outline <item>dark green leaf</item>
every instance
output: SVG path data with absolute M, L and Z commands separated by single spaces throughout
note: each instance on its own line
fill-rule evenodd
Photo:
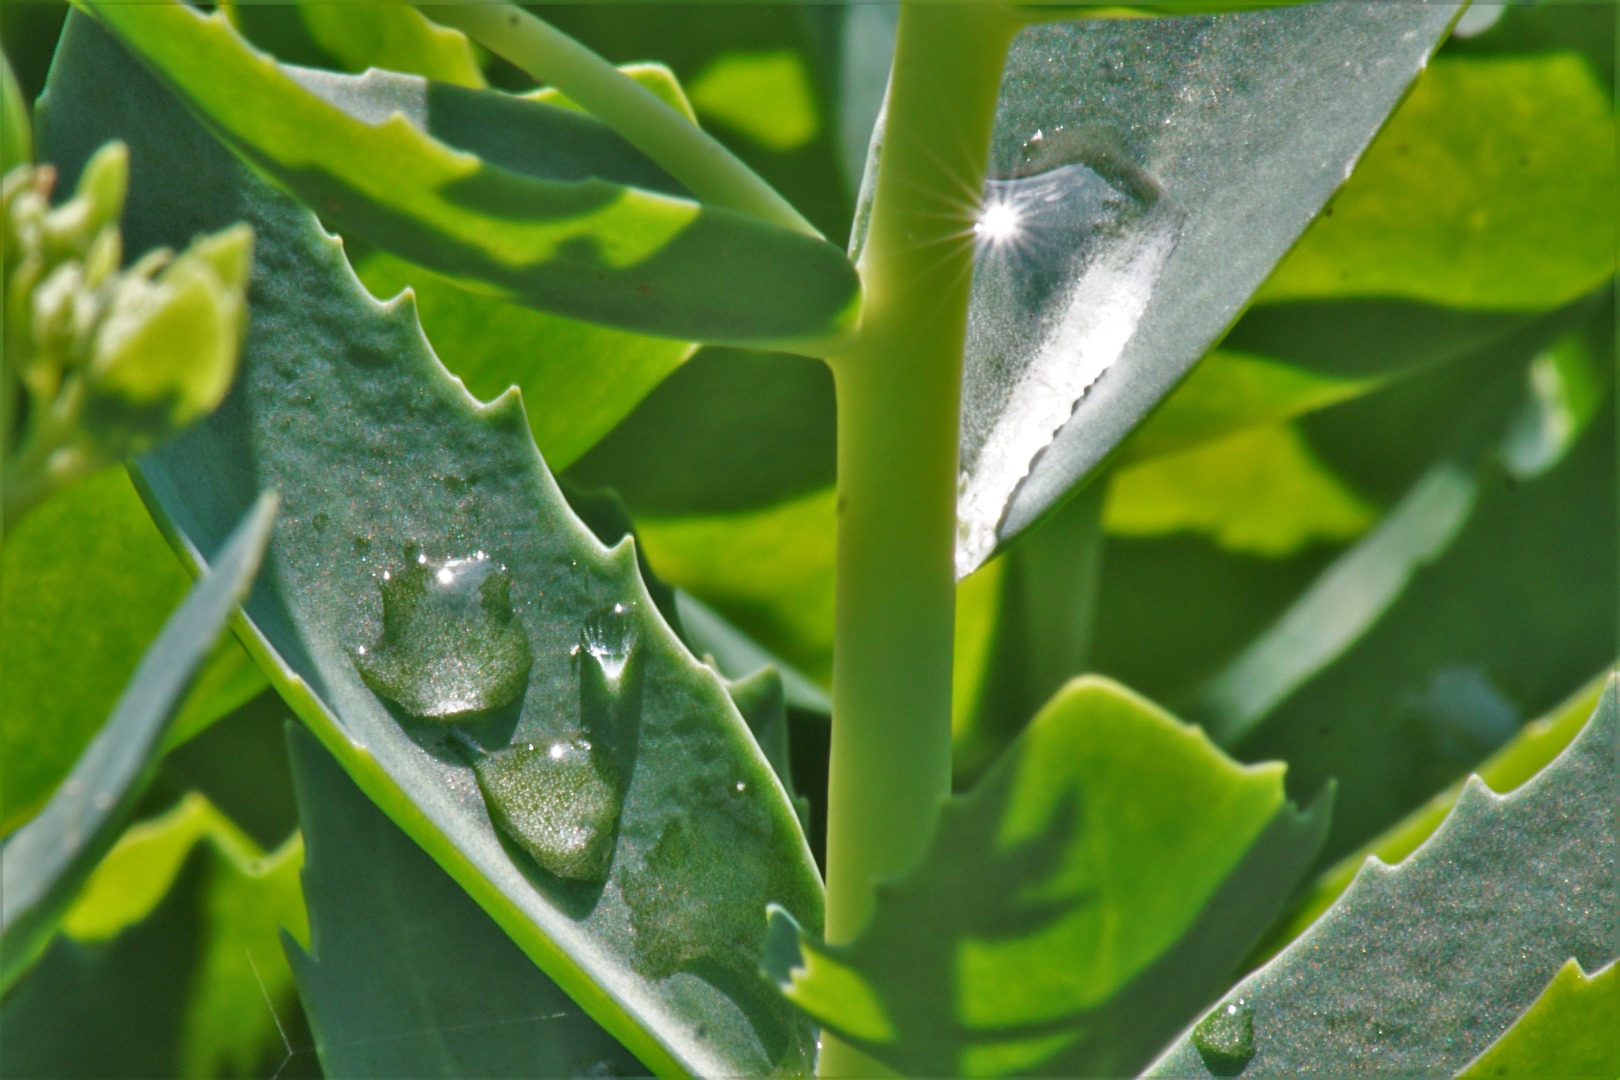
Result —
M 18 166 L 32 163 L 32 125 L 27 104 L 5 56 L 0 53 L 0 176 Z
M 823 688 L 792 666 L 767 651 L 699 600 L 689 594 L 676 592 L 676 602 L 688 643 L 696 654 L 712 657 L 721 673 L 732 679 L 743 678 L 765 667 L 775 668 L 782 680 L 787 703 L 797 708 L 825 715 L 831 714 L 831 699 Z
M 39 814 L 5 840 L 0 850 L 0 946 L 0 987 L 9 987 L 44 947 L 64 910 L 113 843 L 157 765 L 163 739 L 187 689 L 258 570 L 275 512 L 275 499 L 267 495 L 253 502 L 240 523 L 218 548 L 209 570 L 166 624 L 142 660 L 104 726 Z
M 838 127 L 834 119 L 835 95 L 825 49 L 825 25 L 836 10 L 825 6 L 786 3 L 708 5 L 680 3 L 640 5 L 630 19 L 618 5 L 548 5 L 546 19 L 618 64 L 655 58 L 670 67 L 693 96 L 698 119 L 711 134 L 776 189 L 828 237 L 846 236 L 854 188 L 842 175 L 837 156 Z
M 953 768 L 958 785 L 982 772 L 1068 679 L 1088 670 L 1103 546 L 1101 517 L 1103 486 L 1077 496 L 1022 539 L 1021 543 L 958 585 L 958 618 L 953 675 Z
M 827 243 L 735 212 L 705 207 L 682 196 L 667 177 L 603 125 L 563 107 L 379 72 L 357 78 L 280 67 L 242 42 L 221 16 L 203 16 L 176 0 L 162 5 L 98 5 L 93 10 L 213 127 L 259 167 L 315 206 L 330 223 L 435 271 L 482 284 L 500 294 L 563 315 L 681 339 L 742 343 L 788 342 L 828 337 L 846 328 L 857 310 L 858 284 L 851 265 Z
M 570 478 L 590 487 L 613 487 L 638 517 L 692 517 L 760 509 L 832 486 L 835 471 L 836 407 L 831 376 L 825 364 L 796 357 L 715 348 L 702 350 L 654 391 L 618 427 L 571 468 Z
M 1224 1003 L 1250 1012 L 1253 1054 L 1243 1067 L 1244 1077 L 1320 1075 L 1374 1070 L 1391 1075 L 1446 1075 L 1470 1063 L 1528 1008 L 1569 958 L 1592 972 L 1614 960 L 1617 682 L 1613 679 L 1583 733 L 1545 771 L 1510 795 L 1498 796 L 1477 779 L 1469 783 L 1446 822 L 1419 850 L 1394 868 L 1373 859 L 1334 906 L 1283 953 L 1229 991 Z M 1147 1071 L 1148 1076 L 1232 1075 L 1229 1068 L 1198 1047 L 1198 1034 L 1178 1040 Z
M 1523 482 L 1488 461 L 1474 474 L 1474 507 L 1438 560 L 1415 569 L 1406 585 L 1375 621 L 1340 639 L 1344 647 L 1275 705 L 1238 747 L 1243 757 L 1282 757 L 1306 785 L 1336 776 L 1342 785 L 1330 853 L 1336 856 L 1361 845 L 1460 776 L 1512 736 L 1521 723 L 1555 706 L 1570 688 L 1616 656 L 1614 605 L 1617 542 L 1614 515 L 1613 397 L 1559 465 L 1537 478 Z M 1384 438 L 1372 423 L 1346 424 L 1345 436 L 1370 443 Z M 1334 623 L 1360 607 L 1323 613 Z M 1219 684 L 1237 689 L 1239 680 L 1222 674 Z M 1438 404 L 1455 414 L 1459 400 Z
M 87 20 L 75 19 L 64 42 L 44 111 L 46 140 L 64 163 L 81 160 L 87 148 L 116 131 L 131 147 L 130 246 L 171 242 L 216 220 L 246 219 L 254 226 L 263 266 L 251 289 L 254 317 L 231 398 L 201 426 L 141 462 L 144 478 L 184 551 L 205 545 L 255 484 L 274 485 L 286 510 L 271 541 L 270 570 L 246 606 L 256 652 L 274 684 L 372 799 L 480 902 L 522 950 L 648 1066 L 670 1075 L 802 1071 L 810 1051 L 807 1032 L 755 973 L 767 901 L 782 902 L 812 924 L 820 918 L 820 883 L 792 809 L 717 676 L 687 653 L 658 615 L 636 572 L 633 544 L 607 550 L 571 514 L 535 452 L 517 394 L 478 405 L 444 371 L 426 347 L 408 303 L 375 304 L 311 214 L 262 183 L 188 118 L 183 109 L 115 43 Z M 546 784 L 533 769 L 508 766 L 531 742 L 577 739 L 585 731 L 602 743 L 622 777 L 622 812 L 593 833 L 612 840 L 610 875 L 605 883 L 566 879 L 538 865 L 530 836 L 509 839 L 491 823 L 528 805 L 498 797 L 488 808 L 468 757 L 486 774 L 499 766 L 507 780 Z M 447 559 L 493 583 L 470 610 L 429 591 L 418 555 L 449 571 Z M 397 702 L 469 691 L 492 695 L 493 710 L 480 718 L 413 716 Z M 502 650 L 500 685 L 486 683 L 476 655 L 452 664 L 470 640 Z M 407 608 L 419 590 L 420 621 L 395 610 L 384 633 L 384 599 Z M 359 662 L 361 647 L 392 655 L 385 669 Z M 116 71 L 121 93 L 114 104 L 97 90 Z M 533 662 L 526 667 L 503 662 L 521 648 Z
M 71 1077 L 141 1076 L 198 1079 L 230 1075 L 304 1076 L 313 1056 L 287 1041 L 302 1037 L 292 975 L 279 946 L 278 926 L 307 937 L 297 878 L 304 851 L 297 836 L 266 856 L 203 798 L 191 794 L 163 816 L 133 826 L 105 859 L 64 921 L 63 933 L 0 1009 L 0 1040 L 4 1041 L 7 1076 L 60 1080 Z
M 1067 165 L 1079 170 L 1022 183 L 1062 183 L 1064 220 L 1021 222 L 1028 244 L 985 245 L 985 250 L 1008 265 L 1008 294 L 996 300 L 994 280 L 981 259 L 970 326 L 964 405 L 962 461 L 967 477 L 958 513 L 965 526 L 957 563 L 964 574 L 1063 500 L 1128 434 L 1210 346 L 1336 188 L 1448 28 L 1457 6 L 1427 3 L 1395 5 L 1315 5 L 1210 17 L 1085 21 L 1026 29 L 1015 42 L 1004 81 L 991 164 L 1005 176 Z M 1048 245 L 1065 253 L 1036 272 L 1014 266 L 1014 259 L 1039 259 Z M 1018 203 L 1018 193 L 1006 187 L 995 196 Z
M 1304 413 L 1334 405 L 1377 388 L 1380 384 L 1376 378 L 1352 378 L 1324 375 L 1267 357 L 1218 349 L 1209 353 L 1151 416 L 1139 426 L 1120 451 L 1122 464 L 1173 452 L 1249 428 L 1286 421 Z
M 333 1077 L 514 1077 L 640 1074 L 646 1070 L 551 981 L 427 854 L 380 813 L 311 735 L 290 724 L 286 731 L 307 845 L 303 887 L 310 920 L 310 951 L 287 945 L 324 1070 Z
M 1337 658 L 1387 612 L 1419 568 L 1436 560 L 1452 542 L 1474 508 L 1478 485 L 1468 470 L 1446 460 L 1433 467 L 1389 513 L 1375 531 L 1337 560 L 1280 618 L 1205 689 L 1197 713 L 1214 736 L 1224 743 L 1236 742 L 1286 698 Z
M 878 1060 L 911 1076 L 1057 1075 L 1117 1076 L 1131 1073 L 1221 988 L 1244 951 L 1265 927 L 1314 856 L 1327 827 L 1325 800 L 1303 816 L 1284 800 L 1281 764 L 1245 768 L 1224 757 L 1206 738 L 1118 685 L 1093 677 L 1072 682 L 1049 704 L 971 794 L 947 803 L 933 840 L 916 869 L 880 890 L 871 922 L 849 946 L 830 948 L 777 915 L 767 966 L 787 996 L 828 1028 Z
M 241 34 L 253 44 L 290 63 L 360 74 L 371 67 L 419 75 L 445 83 L 475 88 L 486 85 L 472 47 L 461 32 L 437 25 L 406 3 L 335 4 L 306 2 L 279 3 L 227 0 L 221 6 Z
M 0 636 L 5 642 L 5 663 L 0 668 L 0 729 L 5 807 L 0 834 L 14 829 L 41 807 L 107 718 L 147 646 L 185 595 L 189 581 L 121 469 L 106 470 L 46 501 L 8 534 L 0 554 Z M 226 639 L 204 667 L 168 737 L 170 745 L 189 737 L 263 688 L 264 679 L 233 640 Z

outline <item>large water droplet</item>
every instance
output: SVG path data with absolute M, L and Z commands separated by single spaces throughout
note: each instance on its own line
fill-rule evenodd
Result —
M 561 878 L 592 883 L 605 881 L 611 865 L 623 795 L 623 777 L 611 752 L 578 735 L 510 747 L 474 756 L 473 767 L 492 820 L 545 870 Z
M 532 659 L 526 630 L 512 609 L 508 571 L 480 551 L 469 557 L 437 561 L 420 554 L 404 570 L 384 573 L 380 584 L 383 630 L 375 645 L 355 649 L 354 663 L 372 690 L 417 717 L 448 718 L 495 708 L 517 700 L 525 687 Z
M 997 543 L 996 531 L 1009 498 L 1087 390 L 1121 355 L 1134 333 L 1168 257 L 1180 239 L 1184 211 L 1152 177 L 1123 158 L 1101 133 L 1058 128 L 1035 132 L 986 185 L 975 235 L 976 256 L 966 345 L 959 501 L 958 569 L 964 573 L 981 563 Z
M 1238 1076 L 1254 1055 L 1253 1015 L 1251 1009 L 1241 997 L 1231 1002 L 1222 1004 L 1202 1019 L 1194 1028 L 1191 1035 L 1193 1043 L 1209 1071 L 1218 1076 Z

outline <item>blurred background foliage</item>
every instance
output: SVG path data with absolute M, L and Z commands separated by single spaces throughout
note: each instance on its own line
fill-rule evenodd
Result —
M 1069 675 L 1102 672 L 1206 727 L 1241 760 L 1285 760 L 1292 797 L 1307 801 L 1329 779 L 1339 784 L 1324 867 L 1421 805 L 1611 663 L 1617 654 L 1615 466 L 1615 7 L 1542 2 L 1479 12 L 1445 45 L 1350 179 L 1222 342 L 1082 493 L 959 588 L 955 725 L 960 783 L 970 784 Z M 315 1075 L 317 1066 L 274 926 L 303 935 L 296 869 L 302 858 L 281 725 L 290 715 L 235 644 L 225 644 L 197 689 L 140 818 L 93 880 L 43 963 L 0 1008 L 7 1075 Z M 616 336 L 606 368 L 582 373 L 566 361 L 590 328 L 462 294 L 350 244 L 369 286 L 383 295 L 416 284 L 427 331 L 446 361 L 483 397 L 519 380 L 541 450 L 576 488 L 614 488 L 626 503 L 651 567 L 824 686 L 831 673 L 835 402 L 824 366 L 801 359 Z M 882 9 L 825 5 L 613 5 L 536 8 L 618 64 L 656 59 L 673 69 L 698 119 L 836 240 L 847 235 L 887 25 Z M 11 832 L 42 804 L 90 739 L 186 580 L 121 469 L 59 495 L 5 542 L 3 575 L 3 832 Z M 287 60 L 350 71 L 385 62 L 464 83 L 530 90 L 523 75 L 478 50 L 309 5 L 236 8 L 242 30 Z M 30 102 L 42 88 L 65 6 L 11 1 L 0 7 L 0 41 Z M 794 709 L 795 771 L 820 823 L 825 717 Z M 589 406 L 592 380 L 629 379 L 643 398 Z

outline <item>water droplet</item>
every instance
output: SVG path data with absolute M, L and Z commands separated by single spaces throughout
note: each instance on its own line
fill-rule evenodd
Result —
M 1235 1076 L 1242 1072 L 1254 1055 L 1253 1013 L 1242 997 L 1219 1006 L 1203 1018 L 1192 1031 L 1191 1038 L 1205 1065 L 1215 1075 L 1224 1077 Z
M 422 554 L 402 571 L 382 573 L 382 635 L 373 645 L 354 649 L 354 663 L 371 689 L 417 717 L 448 718 L 495 708 L 516 700 L 525 688 L 532 659 L 527 634 L 512 608 L 507 569 L 480 551 L 466 558 L 435 561 Z
M 317 532 L 324 532 L 330 524 L 330 518 L 328 514 L 321 512 L 314 515 L 312 519 L 312 525 Z
M 509 837 L 531 855 L 541 867 L 560 878 L 595 883 L 605 880 L 611 865 L 623 795 L 621 773 L 612 755 L 583 737 L 576 736 L 511 747 L 476 756 L 472 765 L 492 819 Z
M 620 681 L 636 643 L 636 633 L 633 618 L 633 604 L 617 603 L 599 612 L 587 620 L 581 634 L 580 644 L 599 666 L 611 689 Z
M 599 1060 L 575 1069 L 571 1075 L 571 1080 L 601 1080 L 601 1078 L 615 1078 L 623 1075 L 614 1064 L 606 1060 Z
M 1035 131 L 986 185 L 976 228 L 976 255 L 965 357 L 958 551 L 959 572 L 973 569 L 995 548 L 997 529 L 1009 498 L 1091 385 L 1120 358 L 1134 333 L 1168 257 L 1180 239 L 1184 212 L 1153 178 L 1124 158 L 1103 133 L 1055 127 Z

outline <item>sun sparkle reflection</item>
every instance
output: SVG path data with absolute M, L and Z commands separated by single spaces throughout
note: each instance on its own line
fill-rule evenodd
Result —
M 975 237 L 981 242 L 993 246 L 998 246 L 1014 242 L 1022 235 L 1024 226 L 1022 211 L 1010 201 L 996 200 L 984 205 L 974 226 Z

